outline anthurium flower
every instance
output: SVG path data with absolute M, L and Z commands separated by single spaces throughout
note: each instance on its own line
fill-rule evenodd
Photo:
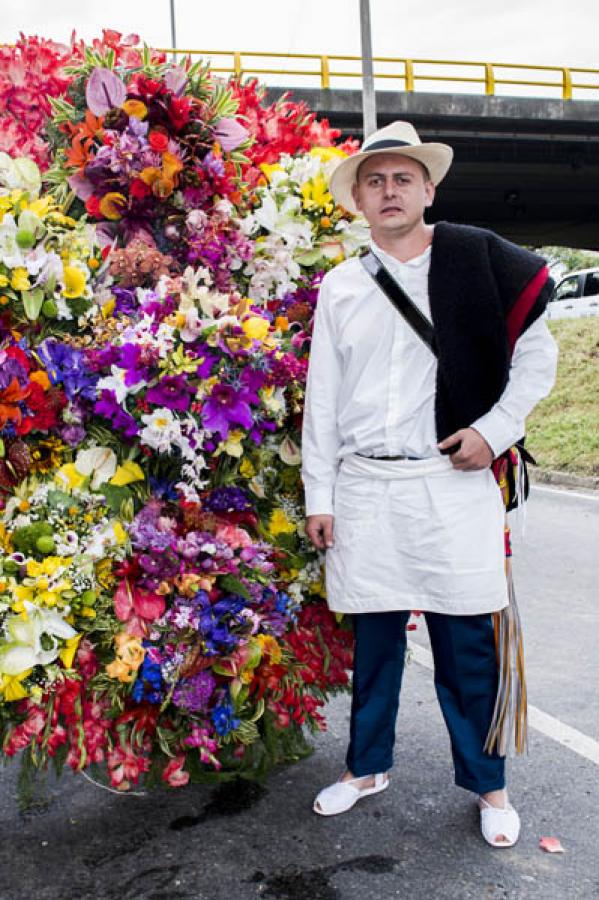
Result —
M 231 118 L 221 118 L 213 132 L 214 139 L 218 141 L 224 152 L 230 152 L 242 144 L 248 138 L 249 134 L 247 130 L 235 119 Z
M 100 211 L 104 217 L 110 220 L 117 220 L 122 217 L 122 213 L 127 204 L 125 196 L 118 192 L 109 192 L 100 199 L 99 206 Z
M 279 455 L 281 459 L 286 465 L 295 466 L 299 465 L 301 462 L 301 451 L 297 444 L 287 435 L 283 440 L 279 446 Z
M 90 485 L 92 490 L 96 490 L 103 484 L 109 481 L 116 472 L 117 462 L 116 454 L 110 448 L 104 447 L 93 447 L 78 452 L 75 461 L 75 469 L 82 475 L 91 479 Z
M 86 285 L 86 278 L 85 274 L 79 267 L 68 265 L 63 268 L 63 276 L 64 286 L 62 292 L 63 296 L 67 299 L 76 299 L 82 296 L 85 291 Z
M 86 101 L 89 108 L 95 116 L 103 116 L 112 109 L 122 107 L 126 99 L 127 94 L 125 85 L 116 73 L 106 68 L 97 67 L 91 73 L 86 86 Z
M 145 476 L 140 466 L 134 462 L 129 460 L 118 467 L 113 477 L 111 478 L 109 483 L 116 486 L 125 486 L 136 481 L 144 480 Z
M 75 637 L 77 633 L 62 617 L 56 609 L 41 609 L 26 601 L 24 615 L 16 615 L 8 617 L 4 624 L 5 638 L 0 644 L 0 674 L 15 676 L 37 665 L 47 665 L 58 657 L 58 638 L 65 640 Z
M 114 606 L 117 617 L 122 621 L 126 623 L 129 634 L 138 637 L 144 637 L 147 633 L 149 623 L 153 622 L 163 614 L 165 609 L 165 600 L 161 595 L 143 591 L 131 583 L 128 579 L 124 578 L 120 582 L 114 596 Z

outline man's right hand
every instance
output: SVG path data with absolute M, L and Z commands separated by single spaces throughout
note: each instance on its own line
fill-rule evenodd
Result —
M 332 547 L 334 542 L 333 535 L 333 529 L 334 515 L 311 515 L 306 518 L 305 532 L 316 549 L 323 550 Z

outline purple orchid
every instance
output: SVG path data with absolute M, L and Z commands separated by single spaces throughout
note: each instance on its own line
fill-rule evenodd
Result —
M 201 416 L 205 428 L 210 431 L 218 431 L 223 439 L 227 440 L 230 424 L 238 424 L 245 428 L 251 428 L 253 423 L 252 413 L 249 405 L 247 391 L 236 391 L 231 385 L 216 385 L 202 408 Z
M 178 375 L 174 376 L 165 376 L 154 386 L 149 389 L 146 394 L 146 402 L 162 407 L 183 412 L 187 411 L 191 402 L 191 395 L 194 390 L 187 382 L 183 375 Z

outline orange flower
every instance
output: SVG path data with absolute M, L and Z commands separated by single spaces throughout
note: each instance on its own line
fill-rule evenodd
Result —
M 9 385 L 0 392 L 0 430 L 10 421 L 14 422 L 18 426 L 22 420 L 22 414 L 18 404 L 25 399 L 29 391 L 29 387 L 21 388 L 16 378 L 13 378 Z
M 66 153 L 66 160 L 69 165 L 82 169 L 91 156 L 94 140 L 102 135 L 103 125 L 103 118 L 94 116 L 88 109 L 84 120 L 76 125 L 67 122 L 60 128 L 71 136 L 72 147 Z

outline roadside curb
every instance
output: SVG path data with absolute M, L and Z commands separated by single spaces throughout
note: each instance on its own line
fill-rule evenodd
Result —
M 581 488 L 589 490 L 599 490 L 599 476 L 586 476 L 557 471 L 539 469 L 529 466 L 528 471 L 532 483 L 542 483 L 571 488 Z

